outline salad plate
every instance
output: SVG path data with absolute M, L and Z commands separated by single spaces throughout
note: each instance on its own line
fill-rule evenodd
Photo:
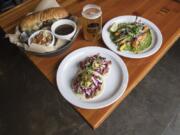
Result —
M 107 49 L 100 47 L 85 47 L 74 51 L 64 58 L 64 59 L 59 66 L 58 69 L 56 78 L 57 84 L 59 91 L 64 98 L 69 102 L 74 105 L 81 108 L 90 109 L 96 109 L 105 107 L 112 104 L 122 96 L 126 89 L 128 84 L 128 71 L 126 66 L 122 59 L 117 55 L 111 51 Z M 78 74 L 80 69 L 80 63 L 86 63 L 82 66 L 81 64 L 81 69 L 88 65 L 88 69 L 83 70 L 83 74 L 87 72 L 90 72 L 90 74 L 94 74 L 94 76 L 100 76 L 97 72 L 93 71 L 89 71 L 89 66 L 87 63 L 88 59 L 95 58 L 103 60 L 101 63 L 105 63 L 103 66 L 109 63 L 108 68 L 109 69 L 108 73 L 107 73 L 107 69 L 99 71 L 99 73 L 102 74 L 106 73 L 103 77 L 103 85 L 101 94 L 98 94 L 96 97 L 92 98 L 88 98 L 86 99 L 81 96 L 78 96 L 78 94 L 74 92 L 72 83 L 73 83 L 74 78 L 76 78 L 77 74 L 81 75 L 82 72 Z M 90 84 L 92 82 L 86 82 Z M 96 67 L 98 67 L 96 63 Z M 105 71 L 106 70 L 106 72 L 100 72 Z
M 155 24 L 148 20 L 144 18 L 135 16 L 121 16 L 114 18 L 107 22 L 103 28 L 102 32 L 102 36 L 103 40 L 107 47 L 119 55 L 124 57 L 133 58 L 144 58 L 152 55 L 156 53 L 160 48 L 162 44 L 162 39 L 163 41 L 162 35 L 159 29 Z

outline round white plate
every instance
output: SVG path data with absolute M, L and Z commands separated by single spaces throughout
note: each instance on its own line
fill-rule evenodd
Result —
M 155 24 L 148 20 L 144 18 L 140 17 L 137 18 L 138 23 L 139 21 L 149 26 L 151 30 L 152 36 L 152 44 L 150 48 L 143 52 L 138 54 L 136 54 L 132 52 L 127 51 L 121 52 L 117 50 L 117 46 L 111 41 L 110 37 L 110 33 L 108 32 L 108 28 L 114 23 L 123 23 L 134 22 L 136 20 L 136 16 L 120 16 L 115 18 L 114 18 L 107 22 L 103 28 L 102 32 L 102 36 L 103 40 L 107 47 L 116 53 L 122 56 L 130 58 L 142 58 L 150 56 L 157 52 L 160 48 L 162 44 L 162 39 L 163 41 L 162 35 L 159 29 Z
M 126 66 L 122 59 L 117 55 L 111 51 L 107 49 L 99 47 L 85 47 L 80 49 L 76 50 L 68 55 L 61 63 L 58 69 L 57 74 L 57 85 L 60 92 L 65 99 L 72 104 L 76 106 L 81 108 L 92 109 L 96 109 L 105 107 L 113 103 L 122 96 L 122 95 L 127 87 L 128 81 L 128 71 Z M 84 100 L 79 97 L 74 93 L 72 88 L 71 85 L 73 79 L 76 75 L 79 69 L 79 63 L 89 56 L 91 56 L 99 53 L 102 56 L 106 58 L 107 60 L 111 60 L 112 64 L 110 68 L 110 72 L 104 77 L 104 85 L 102 94 L 90 100 Z

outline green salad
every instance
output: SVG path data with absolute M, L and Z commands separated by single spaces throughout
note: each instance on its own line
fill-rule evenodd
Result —
M 143 52 L 148 49 L 151 45 L 152 41 L 152 37 L 150 29 L 147 25 L 145 25 L 142 23 L 136 22 L 132 22 L 134 23 L 114 23 L 110 26 L 108 30 L 110 33 L 110 39 L 117 45 L 117 49 L 122 52 L 123 51 L 129 51 L 135 53 L 139 53 Z

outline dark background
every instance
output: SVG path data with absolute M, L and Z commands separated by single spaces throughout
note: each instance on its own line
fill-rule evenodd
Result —
M 9 9 L 14 7 L 19 4 L 23 2 L 23 0 L 0 0 L 0 13 L 8 10 Z

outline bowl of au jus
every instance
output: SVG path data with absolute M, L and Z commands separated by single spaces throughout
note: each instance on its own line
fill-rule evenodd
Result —
M 71 20 L 67 19 L 62 19 L 60 20 L 59 20 L 53 23 L 51 27 L 51 30 L 53 34 L 54 34 L 56 38 L 66 40 L 71 40 L 74 35 L 75 35 L 77 28 L 77 26 L 75 22 Z

